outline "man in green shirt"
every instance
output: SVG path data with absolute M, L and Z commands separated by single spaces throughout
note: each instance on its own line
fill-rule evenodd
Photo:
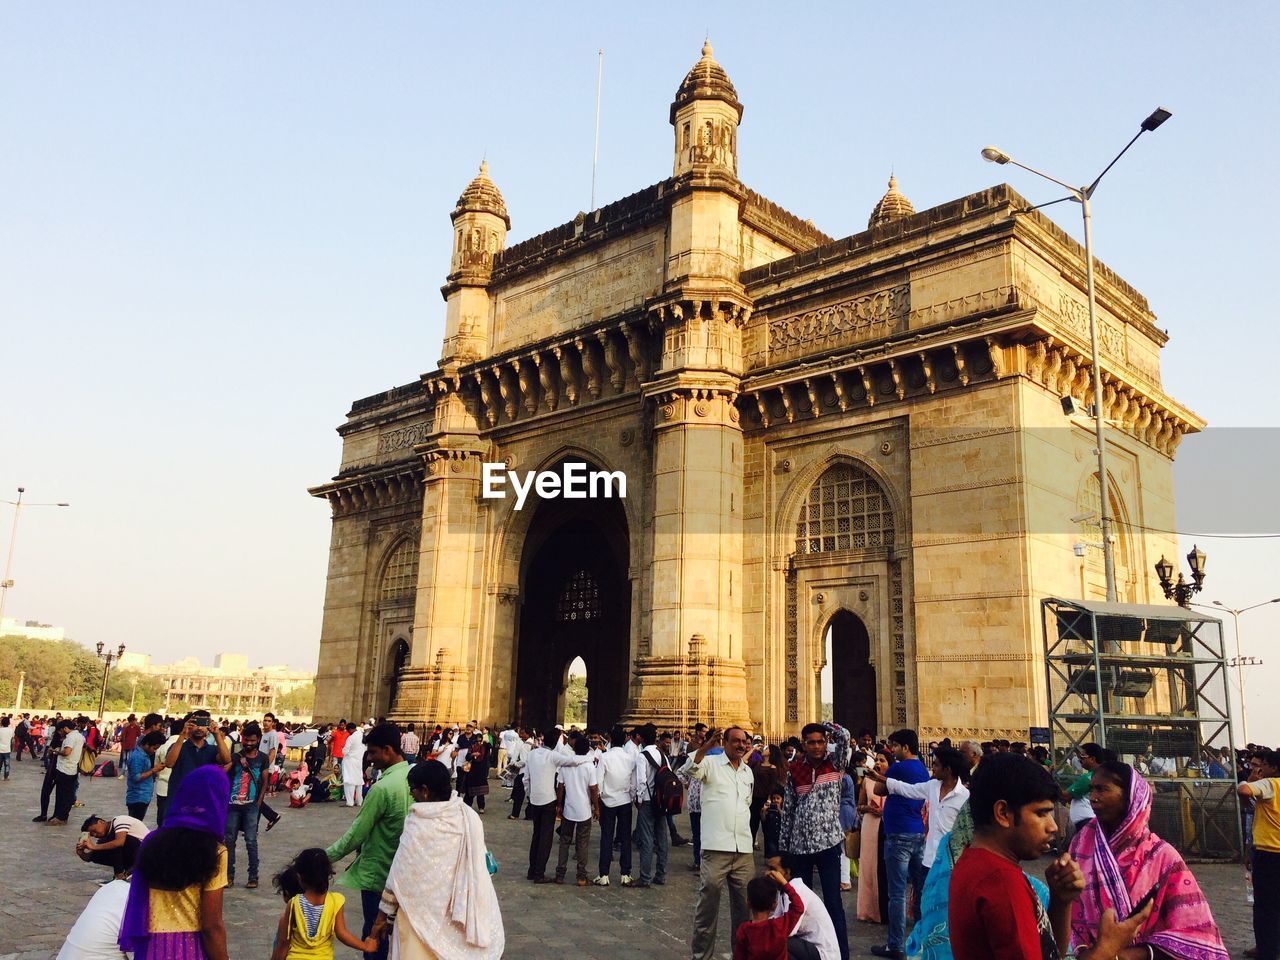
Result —
M 337 882 L 351 888 L 360 890 L 364 923 L 362 937 L 367 938 L 378 915 L 381 896 L 391 864 L 399 844 L 405 818 L 412 802 L 407 782 L 408 766 L 401 753 L 401 732 L 395 723 L 383 722 L 364 735 L 365 759 L 383 773 L 370 789 L 351 826 L 343 836 L 326 850 L 329 860 L 336 863 L 353 850 L 359 852 L 348 869 L 338 877 Z M 389 940 L 383 939 L 376 952 L 364 954 L 365 960 L 387 960 Z
M 1104 760 L 1114 759 L 1114 754 L 1096 743 L 1090 742 L 1081 746 L 1077 754 L 1085 773 L 1077 777 L 1062 793 L 1062 800 L 1070 804 L 1068 814 L 1073 833 L 1086 821 L 1094 816 L 1090 800 L 1090 790 L 1093 770 Z

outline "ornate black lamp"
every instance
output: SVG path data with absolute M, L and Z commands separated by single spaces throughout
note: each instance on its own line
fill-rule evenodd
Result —
M 1176 583 L 1173 579 L 1174 565 L 1163 556 L 1154 566 L 1165 597 L 1173 600 L 1182 607 L 1191 607 L 1191 597 L 1201 591 L 1205 577 L 1206 555 L 1194 545 L 1186 557 L 1191 571 L 1192 582 L 1187 584 L 1182 573 L 1178 571 Z
M 109 674 L 112 664 L 123 657 L 125 650 L 125 644 L 121 643 L 115 652 L 108 651 L 104 654 L 104 645 L 100 640 L 96 645 L 97 656 L 104 662 L 104 670 L 100 694 L 98 717 L 102 717 L 105 706 L 105 699 Z

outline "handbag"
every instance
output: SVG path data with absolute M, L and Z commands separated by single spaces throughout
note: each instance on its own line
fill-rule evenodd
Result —
M 91 775 L 95 769 L 97 757 L 97 751 L 90 750 L 86 747 L 82 751 L 79 761 L 78 766 L 79 773 L 85 775 Z
M 490 876 L 495 875 L 498 871 L 498 862 L 489 849 L 486 849 L 485 857 L 486 867 Z

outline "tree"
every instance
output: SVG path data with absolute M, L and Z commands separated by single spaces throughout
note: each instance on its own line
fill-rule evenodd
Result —
M 309 682 L 295 687 L 276 697 L 276 708 L 279 712 L 297 715 L 311 715 L 314 709 L 315 697 L 315 682 Z
M 588 688 L 585 677 L 570 674 L 567 685 L 566 684 L 564 699 L 565 708 L 564 723 L 586 723 L 587 715 Z

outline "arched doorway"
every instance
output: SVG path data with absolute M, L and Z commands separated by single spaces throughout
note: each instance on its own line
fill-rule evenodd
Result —
M 822 680 L 824 702 L 831 702 L 833 720 L 857 734 L 866 729 L 877 731 L 876 677 L 875 668 L 871 661 L 870 637 L 866 625 L 858 616 L 846 610 L 840 610 L 829 620 L 825 633 L 825 663 Z
M 521 604 L 516 646 L 515 715 L 518 723 L 543 729 L 560 721 L 570 661 L 580 657 L 591 680 L 591 694 L 587 708 L 587 724 L 604 727 L 617 721 L 626 708 L 630 676 L 630 582 L 628 576 L 629 541 L 625 514 L 618 499 L 581 501 L 552 500 L 540 503 L 524 541 L 521 562 Z
M 391 673 L 388 684 L 388 696 L 387 701 L 388 709 L 395 704 L 399 685 L 405 669 L 408 665 L 410 656 L 410 646 L 404 638 L 398 638 L 391 651 L 389 659 L 391 667 Z
M 581 656 L 577 656 L 566 666 L 563 690 L 560 699 L 559 720 L 567 727 L 575 725 L 581 728 L 586 725 L 589 706 L 589 697 L 588 674 L 585 662 Z

